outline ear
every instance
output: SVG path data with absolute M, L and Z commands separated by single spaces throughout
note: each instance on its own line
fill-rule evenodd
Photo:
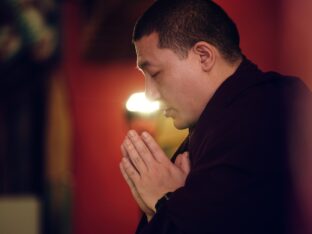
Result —
M 208 43 L 203 41 L 199 41 L 201 42 L 197 42 L 193 47 L 193 52 L 197 55 L 199 56 L 201 65 L 203 70 L 207 72 L 210 71 L 215 63 L 216 57 L 216 52 L 215 47 Z

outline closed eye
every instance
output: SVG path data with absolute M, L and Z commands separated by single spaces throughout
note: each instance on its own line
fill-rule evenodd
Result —
M 160 72 L 159 70 L 158 72 L 156 72 L 152 74 L 151 73 L 151 78 L 155 78 Z

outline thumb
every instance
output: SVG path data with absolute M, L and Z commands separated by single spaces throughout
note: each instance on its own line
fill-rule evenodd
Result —
M 182 171 L 187 174 L 190 172 L 190 163 L 189 154 L 188 152 L 184 152 L 181 156 L 180 154 L 180 159 L 179 166 Z

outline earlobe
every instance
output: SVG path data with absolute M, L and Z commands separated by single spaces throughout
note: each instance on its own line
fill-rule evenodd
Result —
M 195 44 L 193 48 L 195 54 L 199 56 L 200 62 L 203 69 L 203 70 L 207 72 L 211 70 L 215 62 L 215 50 L 213 46 L 206 42 L 199 42 Z

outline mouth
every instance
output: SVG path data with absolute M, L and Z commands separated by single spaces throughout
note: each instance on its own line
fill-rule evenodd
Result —
M 160 107 L 160 111 L 162 111 L 163 115 L 168 118 L 169 117 L 173 118 L 174 116 L 175 109 L 172 107 L 168 106 L 164 103 L 162 102 Z
M 174 109 L 172 108 L 167 108 L 163 110 L 163 113 L 165 117 L 173 117 L 173 115 Z

